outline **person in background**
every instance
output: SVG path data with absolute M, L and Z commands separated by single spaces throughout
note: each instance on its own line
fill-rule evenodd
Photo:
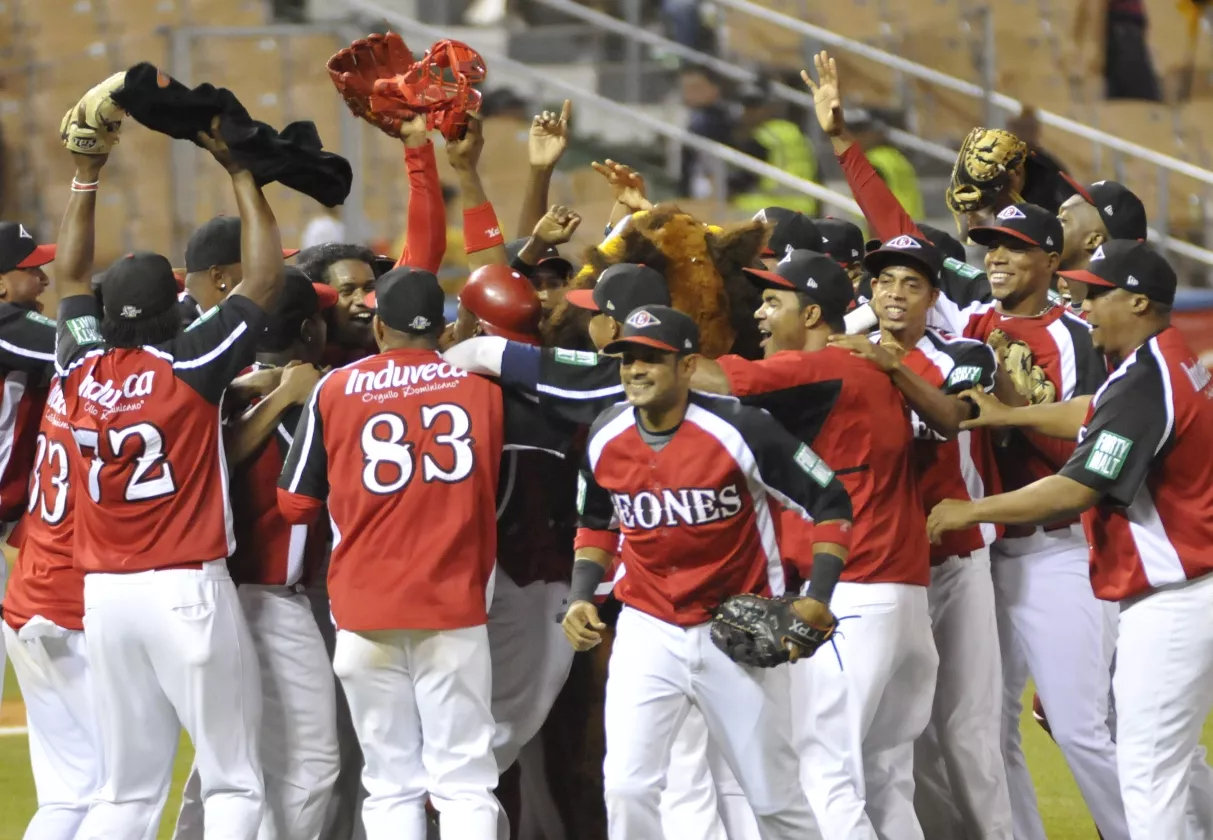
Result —
M 844 112 L 844 119 L 858 142 L 863 148 L 869 162 L 912 218 L 921 218 L 924 214 L 923 198 L 914 166 L 900 150 L 890 145 L 887 135 L 887 124 L 877 113 L 866 109 L 858 108 Z
M 1090 75 L 1103 75 L 1106 99 L 1142 100 L 1160 102 L 1163 97 L 1146 38 L 1147 20 L 1144 0 L 1082 0 L 1078 7 L 1072 34 L 1073 42 L 1085 60 L 1076 64 Z
M 743 109 L 740 122 L 740 150 L 788 173 L 808 181 L 817 181 L 818 165 L 814 150 L 799 126 L 788 118 L 786 103 L 773 97 L 769 90 L 769 80 L 761 80 L 741 93 Z M 738 172 L 730 178 L 731 203 L 738 209 L 750 213 L 771 205 L 779 205 L 814 217 L 818 212 L 818 201 L 798 191 L 789 189 L 769 178 L 756 176 L 747 172 Z
M 346 227 L 340 217 L 340 209 L 321 207 L 319 212 L 312 217 L 305 227 L 301 239 L 301 247 L 306 248 L 331 242 L 346 242 Z
M 1041 143 L 1041 127 L 1036 107 L 1028 105 L 1024 107 L 1020 114 L 1008 120 L 1007 129 L 1028 145 L 1029 159 L 1039 165 L 1036 171 L 1048 170 L 1060 172 L 1067 171 L 1065 166 L 1059 159 L 1044 148 Z M 1076 194 L 1073 185 L 1063 178 L 1032 178 L 1030 170 L 1021 192 L 1024 201 L 1042 206 L 1055 212 L 1063 203 Z
M 724 97 L 722 80 L 712 71 L 702 67 L 687 65 L 680 72 L 680 85 L 683 104 L 689 109 L 688 132 L 733 147 L 738 125 L 736 110 Z M 696 151 L 688 149 L 683 152 L 679 191 L 681 195 L 697 198 L 705 198 L 711 194 L 711 175 L 706 163 Z

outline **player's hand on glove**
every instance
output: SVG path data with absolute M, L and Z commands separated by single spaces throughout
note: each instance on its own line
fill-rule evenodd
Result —
M 624 205 L 632 212 L 652 209 L 653 205 L 647 198 L 647 188 L 643 176 L 628 166 L 609 159 L 604 163 L 592 162 L 591 167 L 606 178 L 616 201 Z
M 429 140 L 426 115 L 419 114 L 407 119 L 400 119 L 400 125 L 399 136 L 403 141 L 406 148 L 418 148 L 424 146 Z
M 976 415 L 960 423 L 960 429 L 965 430 L 993 427 L 1003 427 L 1008 425 L 1008 414 L 1012 409 L 993 395 L 980 388 L 966 390 L 957 396 L 961 399 L 972 404 L 977 411 Z
M 555 166 L 566 150 L 569 142 L 569 121 L 571 113 L 571 101 L 566 99 L 559 115 L 547 110 L 534 117 L 529 134 L 528 148 L 529 162 L 532 167 L 549 169 Z
M 885 373 L 891 373 L 897 370 L 900 365 L 899 359 L 883 346 L 872 342 L 864 335 L 852 335 L 834 334 L 828 337 L 828 342 L 832 345 L 849 351 L 854 355 L 868 360 L 872 362 Z
M 61 139 L 65 148 L 76 154 L 94 156 L 107 155 L 119 141 L 119 132 L 125 111 L 113 101 L 113 94 L 122 89 L 125 79 L 125 71 L 115 74 L 89 90 L 64 116 L 61 122 Z
M 287 364 L 282 370 L 279 388 L 283 389 L 294 405 L 302 405 L 306 403 L 324 372 L 312 364 L 293 361 Z
M 403 75 L 414 64 L 412 55 L 399 33 L 390 32 L 385 34 L 374 34 L 354 42 L 350 46 L 339 51 L 328 60 L 327 69 L 335 87 L 353 114 L 393 137 L 404 137 L 402 127 L 410 119 L 403 115 L 372 112 L 370 101 L 376 81 Z
M 198 141 L 229 174 L 235 175 L 245 169 L 237 163 L 230 149 L 222 137 L 220 129 L 221 120 L 220 116 L 215 116 L 211 123 L 210 132 L 198 132 Z
M 814 80 L 807 70 L 801 70 L 801 77 L 814 96 L 815 110 L 820 126 L 828 137 L 840 137 L 846 132 L 836 60 L 823 51 L 814 56 L 814 66 L 819 80 Z
M 977 524 L 972 512 L 973 506 L 972 502 L 953 499 L 945 499 L 937 504 L 931 511 L 927 520 L 928 537 L 931 543 L 938 544 L 941 540 L 944 533 L 952 531 L 962 530 Z
M 576 651 L 581 652 L 589 650 L 601 643 L 602 637 L 600 632 L 607 626 L 600 620 L 597 608 L 593 603 L 586 601 L 575 601 L 570 605 L 562 622 L 562 628 L 568 640 Z
M 475 171 L 484 145 L 483 128 L 483 121 L 478 115 L 469 113 L 467 127 L 463 136 L 457 140 L 447 140 L 447 147 L 448 159 L 452 167 L 458 171 Z
M 781 598 L 768 598 L 756 595 L 745 594 L 728 597 L 718 608 L 711 625 L 710 636 L 715 645 L 738 664 L 754 667 L 771 667 L 811 656 L 832 637 L 838 623 L 826 605 L 815 606 L 803 602 L 815 600 L 792 596 Z
M 538 222 L 532 232 L 533 237 L 546 247 L 552 247 L 561 245 L 570 241 L 581 222 L 581 217 L 567 207 L 555 204 Z

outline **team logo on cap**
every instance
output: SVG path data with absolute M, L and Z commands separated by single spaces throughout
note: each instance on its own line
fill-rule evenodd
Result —
M 647 311 L 642 309 L 633 313 L 624 321 L 628 325 L 638 329 L 660 324 L 660 320 Z
M 1027 219 L 1026 215 L 1018 208 L 1013 205 L 1006 208 L 997 215 L 998 219 L 1006 220 L 1015 219 Z
M 903 235 L 895 238 L 886 243 L 884 247 L 896 249 L 921 249 L 921 245 L 908 235 Z
M 122 308 L 120 313 L 123 318 L 130 319 L 138 318 L 142 312 L 141 308 L 131 305 L 124 305 Z
M 1139 281 L 1133 275 L 1129 275 L 1126 280 L 1126 285 L 1130 286 L 1135 287 L 1139 285 Z
M 419 314 L 409 323 L 409 329 L 416 331 L 424 331 L 429 329 L 431 325 L 431 320 Z
M 1045 244 L 1051 246 L 1054 244 L 1051 236 L 1047 237 L 1046 236 L 1046 240 Z
M 785 247 L 785 259 L 791 256 L 791 254 L 794 249 L 793 244 L 787 244 Z
M 828 238 L 823 235 L 821 239 L 824 244 L 828 244 L 830 241 Z
M 19 224 L 19 238 L 24 238 L 33 239 L 32 235 L 26 230 L 22 224 Z
M 1105 258 L 1104 251 L 1101 244 L 1092 255 L 1089 261 L 1102 260 Z

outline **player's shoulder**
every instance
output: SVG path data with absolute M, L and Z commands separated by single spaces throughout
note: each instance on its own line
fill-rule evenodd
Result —
M 693 392 L 690 399 L 690 406 L 701 411 L 688 410 L 688 420 L 696 425 L 715 425 L 722 422 L 731 426 L 744 436 L 758 434 L 778 423 L 767 409 L 754 405 L 747 405 L 735 397 L 697 392 Z
M 603 410 L 591 424 L 587 437 L 587 445 L 593 443 L 596 439 L 600 442 L 614 438 L 623 431 L 635 423 L 634 413 L 630 404 L 625 401 L 621 401 Z

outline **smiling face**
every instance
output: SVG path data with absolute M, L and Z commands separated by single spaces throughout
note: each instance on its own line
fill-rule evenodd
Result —
M 1012 307 L 1041 288 L 1047 287 L 1057 267 L 1058 257 L 1015 237 L 1007 235 L 994 240 L 985 257 L 985 266 L 993 297 L 1007 307 Z
M 815 306 L 802 309 L 797 293 L 791 290 L 763 289 L 762 304 L 754 314 L 761 338 L 760 344 L 766 357 L 785 350 L 802 350 L 807 342 L 808 310 L 818 310 Z
M 652 413 L 658 413 L 673 407 L 689 390 L 693 362 L 690 357 L 680 357 L 676 354 L 640 345 L 631 345 L 621 355 L 621 379 L 628 402 L 635 407 L 645 409 Z
M 927 314 L 937 299 L 938 291 L 919 270 L 902 266 L 891 266 L 882 270 L 880 274 L 872 279 L 872 306 L 879 319 L 881 329 L 896 336 L 909 335 L 916 341 L 926 329 Z
M 1073 281 L 1072 287 L 1085 287 L 1082 309 L 1092 330 L 1091 335 L 1095 349 L 1117 360 L 1123 359 L 1125 354 L 1134 348 L 1122 346 L 1121 336 L 1133 333 L 1134 322 L 1150 306 L 1147 297 L 1123 289 L 1094 285 Z
M 354 258 L 335 262 L 329 269 L 325 280 L 338 291 L 339 298 L 333 310 L 334 342 L 346 348 L 360 348 L 374 345 L 371 324 L 373 313 L 366 305 L 365 296 L 373 290 L 375 278 L 372 265 Z

